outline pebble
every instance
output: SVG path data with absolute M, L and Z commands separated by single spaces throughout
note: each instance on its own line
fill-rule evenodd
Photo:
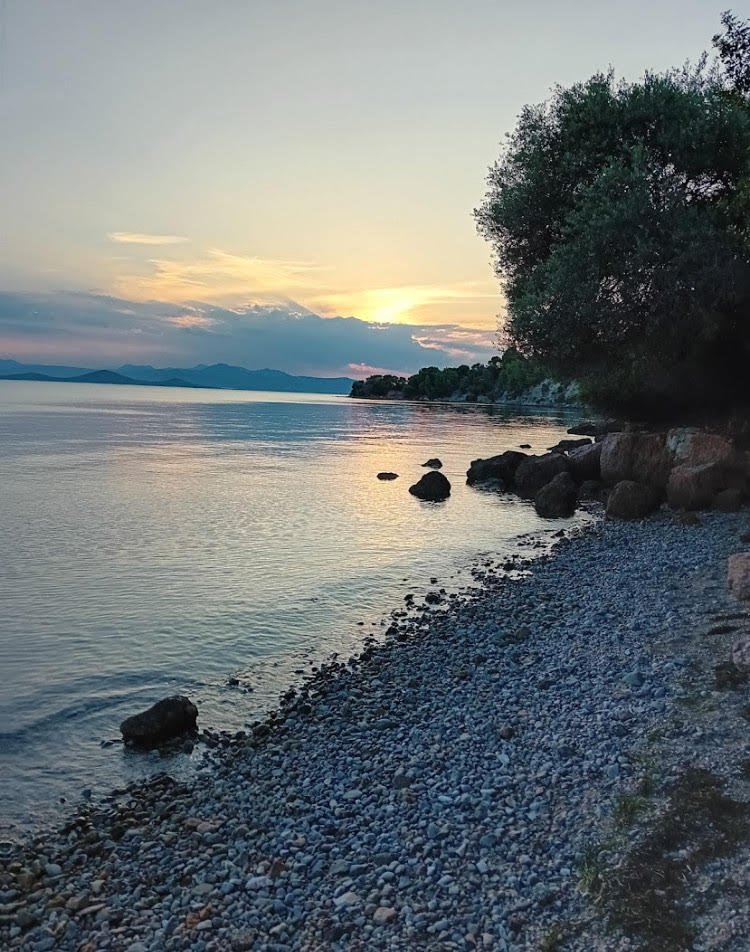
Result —
M 603 840 L 615 798 L 641 776 L 631 753 L 676 710 L 686 719 L 688 707 L 675 701 L 691 661 L 687 643 L 669 641 L 705 615 L 706 585 L 712 583 L 711 614 L 737 610 L 722 586 L 727 554 L 737 547 L 739 515 L 708 512 L 690 536 L 669 519 L 628 523 L 600 522 L 513 577 L 482 565 L 482 588 L 445 601 L 450 608 L 398 620 L 409 637 L 370 644 L 355 660 L 320 670 L 258 730 L 216 746 L 190 783 L 158 776 L 97 805 L 88 802 L 65 830 L 32 836 L 10 855 L 13 913 L 0 924 L 0 947 L 40 952 L 44 949 L 209 952 L 216 950 L 399 950 L 411 948 L 537 950 L 557 922 L 583 919 L 589 907 L 578 885 L 577 865 L 591 843 Z M 607 951 L 631 948 L 604 934 L 579 946 Z M 688 721 L 683 730 L 705 751 L 712 733 L 696 734 Z

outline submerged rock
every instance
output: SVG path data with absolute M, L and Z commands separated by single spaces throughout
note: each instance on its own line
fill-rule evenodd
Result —
M 196 707 L 187 697 L 178 695 L 162 699 L 147 710 L 132 716 L 123 721 L 120 727 L 125 743 L 135 746 L 154 747 L 186 734 L 195 732 L 198 712 Z
M 443 474 L 436 471 L 431 471 L 422 476 L 416 484 L 412 485 L 409 489 L 410 493 L 420 499 L 432 501 L 439 501 L 449 497 L 451 490 L 451 485 L 449 481 Z
M 421 465 L 424 467 L 435 469 L 441 469 L 443 465 L 439 458 L 431 458 Z

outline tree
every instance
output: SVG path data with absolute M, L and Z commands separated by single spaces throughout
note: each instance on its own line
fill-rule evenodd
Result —
M 647 75 L 639 83 L 616 82 L 611 72 L 566 89 L 557 88 L 549 102 L 525 108 L 497 163 L 489 171 L 486 199 L 475 213 L 480 234 L 489 241 L 508 304 L 508 336 L 522 354 L 535 357 L 560 374 L 582 377 L 598 401 L 645 412 L 704 402 L 734 401 L 746 379 L 750 346 L 750 107 L 738 88 L 729 93 L 717 70 L 699 67 Z M 731 58 L 724 61 L 726 76 L 742 77 L 741 71 L 730 72 Z M 744 37 L 733 19 L 726 29 Z
M 750 96 L 750 24 L 736 19 L 729 10 L 722 15 L 721 21 L 725 32 L 713 36 L 713 43 L 718 52 L 721 63 L 731 89 L 741 95 Z

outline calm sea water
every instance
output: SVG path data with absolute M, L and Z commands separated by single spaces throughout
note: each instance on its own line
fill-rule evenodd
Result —
M 95 795 L 156 769 L 190 770 L 190 756 L 128 753 L 118 741 L 120 720 L 169 693 L 186 693 L 199 704 L 201 727 L 238 729 L 270 707 L 298 674 L 334 651 L 351 652 L 409 592 L 425 591 L 431 576 L 453 587 L 470 582 L 468 569 L 478 552 L 500 555 L 514 549 L 519 535 L 557 524 L 539 519 L 528 502 L 464 486 L 468 461 L 529 442 L 540 452 L 562 437 L 570 419 L 485 409 L 360 402 L 338 397 L 118 386 L 0 382 L 0 835 L 50 819 L 91 788 Z M 445 504 L 422 503 L 406 492 L 428 457 L 439 455 L 454 492 Z M 380 469 L 401 474 L 394 483 L 376 480 Z

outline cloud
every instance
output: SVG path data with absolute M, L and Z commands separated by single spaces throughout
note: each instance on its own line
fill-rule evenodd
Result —
M 458 323 L 477 328 L 494 329 L 499 294 L 494 282 L 462 281 L 367 288 L 343 286 L 335 270 L 312 261 L 268 258 L 236 254 L 217 248 L 211 248 L 197 255 L 186 256 L 179 250 L 169 257 L 163 255 L 123 265 L 111 286 L 112 293 L 120 297 L 145 301 L 155 300 L 168 302 L 201 301 L 213 306 L 237 308 L 251 304 L 278 305 L 293 300 L 309 311 L 325 317 L 353 314 L 364 320 L 381 323 L 434 324 L 439 323 Z
M 291 301 L 276 305 L 255 305 L 233 308 L 208 305 L 129 300 L 90 293 L 22 294 L 0 292 L 0 356 L 35 362 L 71 362 L 82 366 L 115 367 L 127 360 L 164 366 L 189 366 L 199 363 L 225 362 L 252 368 L 272 367 L 290 372 L 323 375 L 352 374 L 355 367 L 384 369 L 408 374 L 427 364 L 442 366 L 487 360 L 494 352 L 491 332 L 469 331 L 456 325 L 376 324 L 352 317 L 325 318 Z
M 174 235 L 164 235 L 116 231 L 108 233 L 107 238 L 113 242 L 123 244 L 130 244 L 150 246 L 174 245 L 187 243 L 190 240 L 186 237 Z
M 217 249 L 209 249 L 201 256 L 188 260 L 160 258 L 149 259 L 149 273 L 121 275 L 115 282 L 116 293 L 142 301 L 156 300 L 176 303 L 187 300 L 199 300 L 215 305 L 245 304 L 249 301 L 279 302 L 303 290 L 319 289 L 324 268 L 312 262 L 252 257 L 233 254 Z

